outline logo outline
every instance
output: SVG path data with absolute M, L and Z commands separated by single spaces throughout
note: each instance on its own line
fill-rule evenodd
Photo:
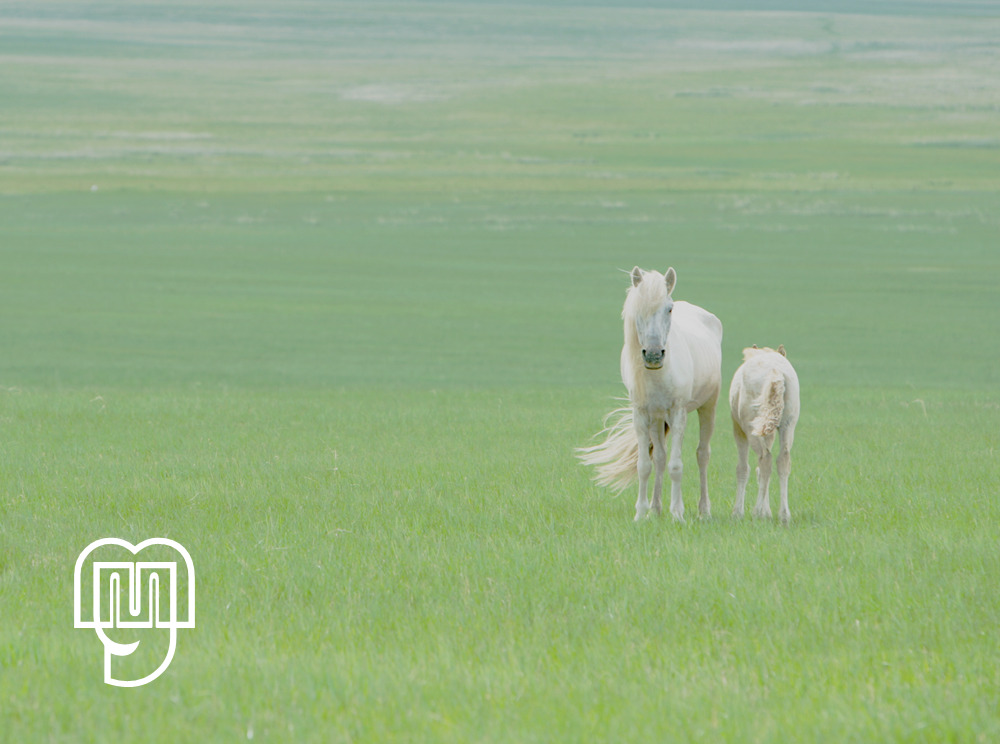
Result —
M 168 538 L 149 538 L 135 545 L 121 538 L 107 537 L 92 541 L 78 556 L 74 571 L 74 627 L 94 629 L 104 648 L 104 683 L 120 687 L 138 687 L 153 681 L 166 671 L 176 651 L 178 628 L 195 628 L 196 577 L 190 553 L 180 543 Z M 176 575 L 177 561 L 94 561 L 93 620 L 82 620 L 81 579 L 83 565 L 93 551 L 106 545 L 113 545 L 125 548 L 135 557 L 146 547 L 160 545 L 173 549 L 181 555 L 186 566 L 188 582 L 187 620 L 177 620 L 177 588 Z M 111 665 L 112 656 L 127 656 L 137 648 L 140 641 L 129 644 L 121 644 L 110 639 L 104 631 L 113 627 L 132 628 L 167 628 L 170 633 L 169 647 L 165 658 L 157 669 L 139 680 L 118 680 L 112 674 Z M 150 588 L 149 605 L 150 617 L 148 622 L 130 620 L 119 623 L 121 612 L 120 593 L 112 590 L 107 623 L 103 621 L 100 610 L 100 587 L 99 580 L 101 568 L 127 570 L 129 578 L 129 599 L 127 613 L 132 618 L 141 612 L 140 592 L 143 568 L 155 570 L 148 573 Z M 170 615 L 167 621 L 161 623 L 159 595 L 160 580 L 156 568 L 169 570 L 170 577 Z M 121 589 L 121 575 L 113 572 L 110 579 L 112 589 Z

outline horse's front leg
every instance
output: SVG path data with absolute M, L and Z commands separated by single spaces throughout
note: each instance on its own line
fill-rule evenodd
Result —
M 638 448 L 637 472 L 638 478 L 638 497 L 636 503 L 635 521 L 639 521 L 646 517 L 650 509 L 650 504 L 648 498 L 648 482 L 652 467 L 652 463 L 649 448 L 649 434 L 644 417 L 640 416 L 639 412 L 634 412 L 635 431 Z
M 665 443 L 665 435 L 662 421 L 650 426 L 649 435 L 652 452 L 652 463 L 655 468 L 655 476 L 652 501 L 652 509 L 658 516 L 662 511 L 662 491 L 667 459 Z
M 671 434 L 670 456 L 667 466 L 671 481 L 671 504 L 670 511 L 676 521 L 684 523 L 684 507 L 681 486 L 683 471 L 682 448 L 687 419 L 687 411 L 682 407 L 671 415 L 669 422 Z

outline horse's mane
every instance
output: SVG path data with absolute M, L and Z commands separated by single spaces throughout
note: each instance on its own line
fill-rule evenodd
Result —
M 649 314 L 664 304 L 668 297 L 664 276 L 655 270 L 643 272 L 642 281 L 637 285 L 628 287 L 626 300 L 622 312 L 623 319 L 633 319 L 642 314 Z

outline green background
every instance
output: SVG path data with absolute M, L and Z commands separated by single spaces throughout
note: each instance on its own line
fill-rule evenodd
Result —
M 1000 126 L 1000 14 L 992 3 L 884 2 L 825 7 L 802 3 L 633 4 L 351 3 L 5 3 L 0 6 L 0 732 L 11 741 L 375 740 L 990 741 L 1000 736 L 997 506 Z M 631 523 L 633 494 L 598 490 L 574 458 L 624 391 L 617 374 L 626 273 L 634 265 L 679 272 L 674 296 L 707 307 L 724 322 L 723 375 L 726 384 L 747 345 L 785 345 L 802 381 L 802 416 L 793 453 L 790 527 L 729 519 L 736 472 L 726 404 L 720 405 L 710 471 L 713 521 Z M 174 538 L 191 551 L 199 581 L 197 629 L 180 631 L 176 658 L 161 679 L 134 691 L 103 686 L 99 639 L 72 626 L 72 566 L 83 547 L 103 536 Z M 687 513 L 696 499 L 694 436 L 685 444 Z

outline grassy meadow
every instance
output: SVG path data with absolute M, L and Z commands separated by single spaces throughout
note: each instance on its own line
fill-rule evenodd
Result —
M 1000 12 L 988 3 L 877 0 L 831 12 L 792 2 L 657 4 L 427 2 L 39 2 L 0 3 L 0 741 L 505 741 L 988 742 L 1000 739 L 1000 460 L 1000 292 Z M 785 345 L 803 386 L 790 487 L 791 526 L 730 519 L 736 460 L 726 401 L 720 405 L 709 473 L 714 519 L 697 521 L 696 423 L 685 444 L 687 524 L 632 520 L 635 495 L 596 488 L 574 456 L 623 392 L 618 371 L 623 293 L 634 265 L 679 272 L 675 296 L 709 308 L 724 322 L 724 387 L 749 344 Z M 197 628 L 180 631 L 175 659 L 160 679 L 135 690 L 103 685 L 101 641 L 72 624 L 73 565 L 84 546 L 105 536 L 176 539 L 191 552 L 198 579 Z

